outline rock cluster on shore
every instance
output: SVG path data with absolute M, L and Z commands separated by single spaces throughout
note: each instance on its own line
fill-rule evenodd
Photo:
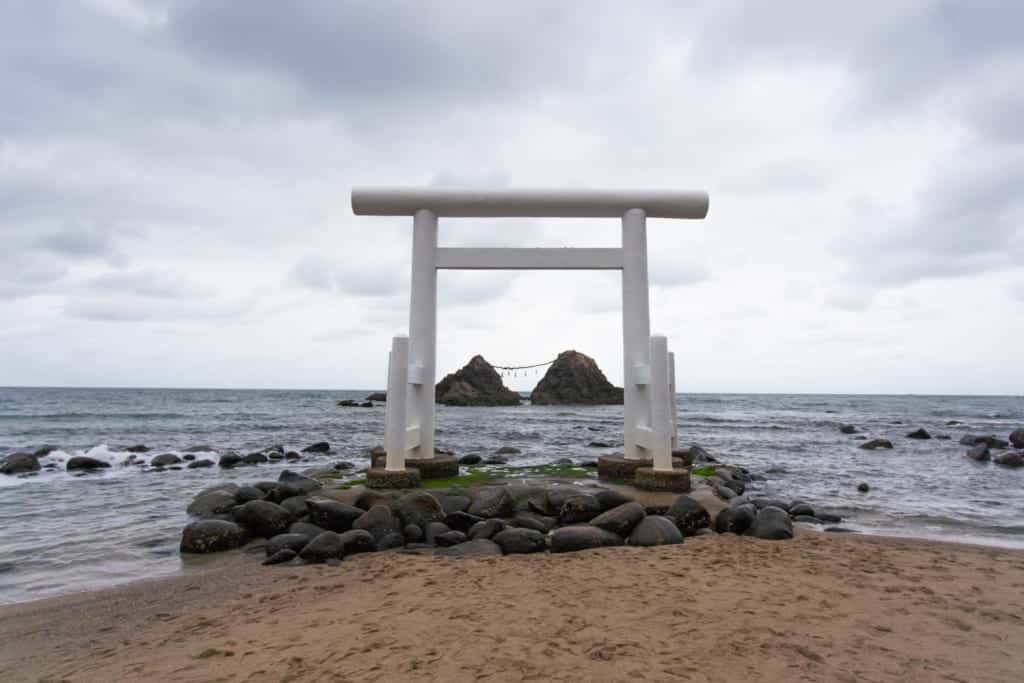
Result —
M 240 547 L 252 539 L 265 538 L 265 564 L 338 562 L 355 553 L 389 550 L 456 556 L 493 555 L 545 552 L 557 553 L 620 545 L 646 546 L 681 543 L 686 536 L 713 533 L 735 533 L 772 541 L 793 538 L 793 521 L 820 524 L 840 521 L 838 517 L 817 511 L 805 502 L 748 496 L 743 480 L 732 477 L 742 469 L 718 465 L 713 476 L 703 477 L 701 488 L 688 494 L 659 499 L 664 503 L 643 503 L 618 487 L 606 488 L 592 483 L 585 486 L 555 481 L 532 483 L 528 480 L 449 489 L 394 491 L 327 489 L 319 480 L 286 470 L 277 482 L 264 481 L 245 486 L 226 484 L 201 491 L 187 508 L 190 515 L 199 518 L 184 528 L 180 548 L 183 553 L 210 553 Z
M 436 401 L 441 404 L 455 406 L 502 406 L 519 405 L 521 401 L 519 394 L 505 387 L 499 374 L 481 355 L 476 355 L 461 369 L 443 378 L 437 385 L 435 391 Z

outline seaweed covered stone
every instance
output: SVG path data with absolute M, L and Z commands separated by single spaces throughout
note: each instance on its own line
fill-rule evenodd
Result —
M 481 355 L 475 355 L 465 366 L 456 372 L 446 376 L 436 385 L 435 398 L 438 403 L 454 406 L 499 406 L 518 405 L 521 401 L 519 394 L 505 387 L 499 374 Z

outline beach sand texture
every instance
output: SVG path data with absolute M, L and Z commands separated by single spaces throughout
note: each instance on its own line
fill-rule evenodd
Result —
M 0 608 L 0 681 L 548 681 L 1011 681 L 1024 679 L 1024 551 L 911 540 L 804 532 L 791 542 L 769 542 L 729 535 L 688 539 L 683 546 L 601 549 L 572 554 L 469 558 L 440 558 L 384 553 L 349 558 L 342 566 L 262 567 L 249 555 L 170 578 Z

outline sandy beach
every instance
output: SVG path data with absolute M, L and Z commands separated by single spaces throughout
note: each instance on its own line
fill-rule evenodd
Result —
M 1017 681 L 1024 670 L 1024 552 L 927 541 L 805 532 L 792 542 L 776 543 L 729 535 L 692 538 L 678 546 L 600 549 L 571 554 L 468 558 L 439 558 L 391 553 L 356 556 L 338 566 L 262 567 L 250 557 L 239 556 L 173 577 L 0 608 L 0 679 L 7 681 L 420 681 L 619 680 L 766 681 L 836 680 L 841 681 Z

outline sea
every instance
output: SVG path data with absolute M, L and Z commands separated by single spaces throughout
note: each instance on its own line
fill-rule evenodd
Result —
M 0 476 L 0 603 L 19 602 L 187 571 L 211 559 L 179 556 L 178 545 L 188 503 L 196 492 L 220 482 L 276 479 L 281 470 L 329 466 L 344 459 L 364 468 L 369 450 L 383 442 L 384 404 L 369 408 L 338 407 L 338 400 L 366 398 L 370 390 L 342 391 L 71 388 L 0 388 L 0 456 L 49 445 L 57 448 L 39 462 L 56 467 L 30 476 Z M 967 434 L 1007 436 L 1024 424 L 1024 397 L 706 394 L 676 395 L 681 445 L 699 444 L 720 461 L 744 466 L 760 477 L 753 485 L 758 494 L 805 500 L 816 508 L 843 515 L 842 527 L 865 533 L 939 539 L 1024 549 L 1024 471 L 969 460 L 959 439 Z M 546 464 L 558 459 L 588 460 L 622 449 L 622 406 L 523 406 L 495 408 L 437 407 L 436 444 L 459 455 L 489 455 L 504 445 L 522 451 L 509 457 L 511 465 Z M 194 455 L 215 460 L 225 451 L 245 453 L 277 445 L 296 450 L 317 441 L 329 441 L 335 453 L 249 467 L 164 470 L 129 463 L 198 446 L 209 449 Z M 111 463 L 111 468 L 88 474 L 67 473 L 62 465 L 73 455 L 88 455 Z M 894 449 L 870 451 L 858 448 L 864 437 L 891 439 Z M 921 427 L 937 438 L 916 441 L 905 435 Z M 840 424 L 856 425 L 858 434 L 840 434 Z M 152 449 L 141 455 L 126 450 L 137 444 Z M 861 481 L 870 485 L 869 493 L 857 492 Z

